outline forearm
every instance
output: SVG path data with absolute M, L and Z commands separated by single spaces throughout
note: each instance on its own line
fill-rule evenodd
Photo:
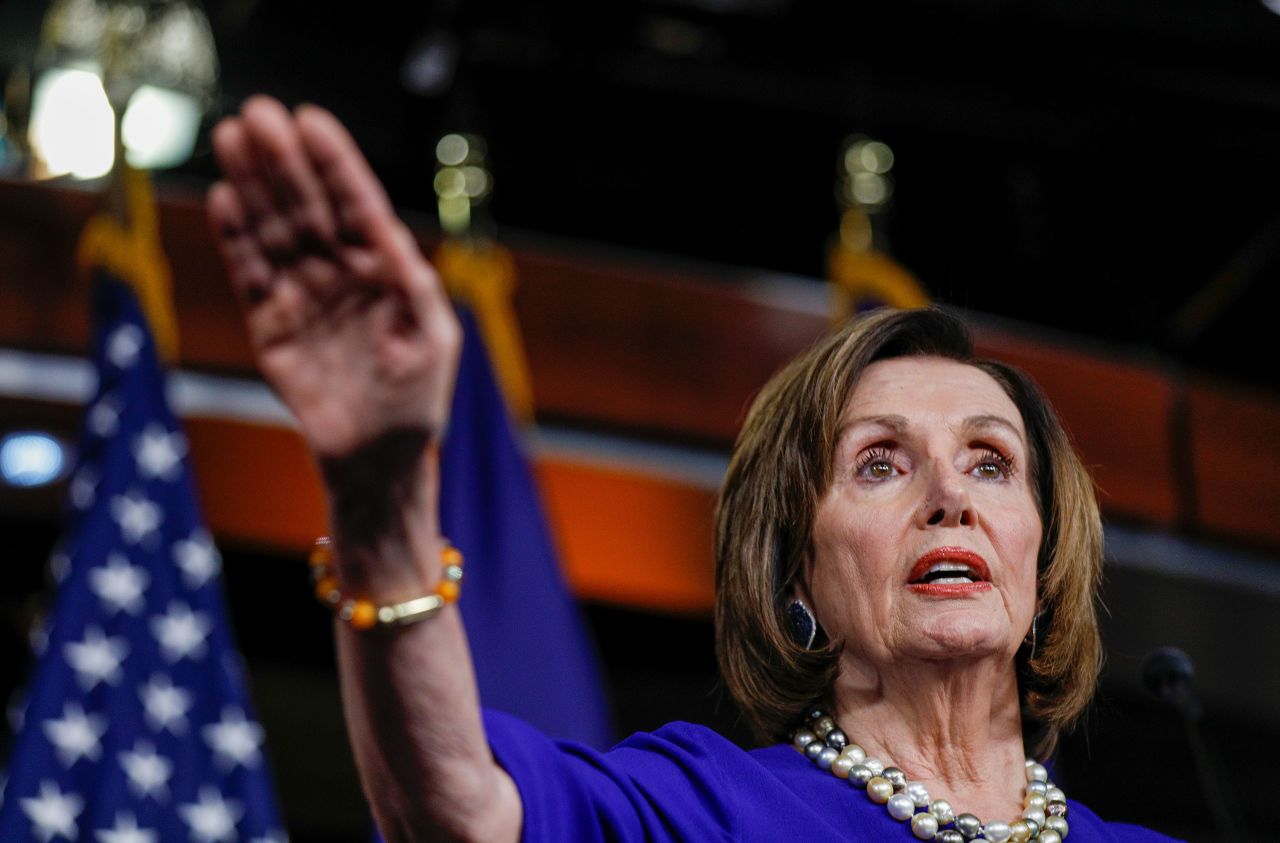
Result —
M 479 703 L 463 626 L 456 605 L 448 605 L 435 617 L 408 626 L 357 632 L 338 622 L 336 636 L 343 698 L 350 737 L 363 784 L 382 831 L 389 841 L 435 839 L 515 840 L 519 835 L 521 813 L 518 795 L 509 777 L 493 762 L 482 727 Z M 359 460 L 323 466 L 329 485 L 336 569 L 344 591 L 384 606 L 429 593 L 441 575 L 439 556 L 443 543 L 438 530 L 435 456 L 431 450 L 404 439 L 384 442 L 375 452 L 361 454 Z

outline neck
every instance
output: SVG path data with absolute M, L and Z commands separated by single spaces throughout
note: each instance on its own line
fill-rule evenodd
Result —
M 903 769 L 908 779 L 923 782 L 934 799 L 947 799 L 957 813 L 970 812 L 986 820 L 1007 820 L 1021 814 L 1025 784 L 1024 753 L 1016 678 L 1012 663 L 992 660 L 960 661 L 923 660 L 893 664 L 891 669 L 878 670 L 846 656 L 835 689 L 836 720 L 851 740 L 885 763 Z

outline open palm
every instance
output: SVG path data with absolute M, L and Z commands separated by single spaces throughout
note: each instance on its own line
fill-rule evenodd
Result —
M 259 96 L 247 101 L 239 116 L 225 119 L 213 131 L 214 150 L 227 178 L 209 190 L 209 217 L 234 287 L 245 309 L 249 335 L 263 373 L 295 415 L 310 446 L 320 459 L 343 459 L 389 435 L 410 432 L 436 437 L 447 420 L 459 345 L 459 327 L 431 266 L 425 261 L 407 227 L 395 216 L 385 192 L 348 133 L 330 113 L 307 105 L 291 114 L 276 100 Z

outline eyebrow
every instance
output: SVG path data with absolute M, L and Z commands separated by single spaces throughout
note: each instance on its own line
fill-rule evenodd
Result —
M 896 434 L 902 434 L 909 430 L 911 425 L 907 418 L 899 414 L 886 414 L 883 415 L 860 417 L 841 425 L 837 433 L 837 439 L 843 438 L 850 429 L 866 425 L 883 427 Z M 972 432 L 994 427 L 1003 429 L 1021 442 L 1025 440 L 1024 434 L 1011 422 L 1002 416 L 991 414 L 982 414 L 965 418 L 960 425 L 961 431 Z

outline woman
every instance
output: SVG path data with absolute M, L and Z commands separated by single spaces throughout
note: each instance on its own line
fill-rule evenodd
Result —
M 436 278 L 343 127 L 319 108 L 289 111 L 261 96 L 215 129 L 214 147 L 228 179 L 210 189 L 209 213 L 264 373 L 296 416 L 323 472 L 330 503 L 332 598 L 345 612 L 336 634 L 348 728 L 365 788 L 387 839 L 555 840 L 590 839 L 778 840 L 1013 839 L 1164 840 L 1134 826 L 1107 825 L 1048 783 L 1045 768 L 1024 759 L 1025 731 L 1042 757 L 1080 714 L 1095 685 L 1100 658 L 1093 604 L 1100 562 L 1100 530 L 1090 484 L 1051 412 L 1031 383 L 1005 367 L 973 360 L 963 328 L 935 310 L 874 316 L 827 338 L 771 382 L 753 407 L 730 467 L 717 516 L 717 628 L 721 663 L 730 688 L 762 739 L 780 742 L 748 754 L 706 729 L 681 723 L 629 739 L 607 754 L 552 743 L 516 720 L 479 709 L 462 626 L 448 600 L 456 593 L 456 561 L 438 535 L 436 446 L 448 413 L 460 333 Z M 415 622 L 378 630 L 377 606 Z

